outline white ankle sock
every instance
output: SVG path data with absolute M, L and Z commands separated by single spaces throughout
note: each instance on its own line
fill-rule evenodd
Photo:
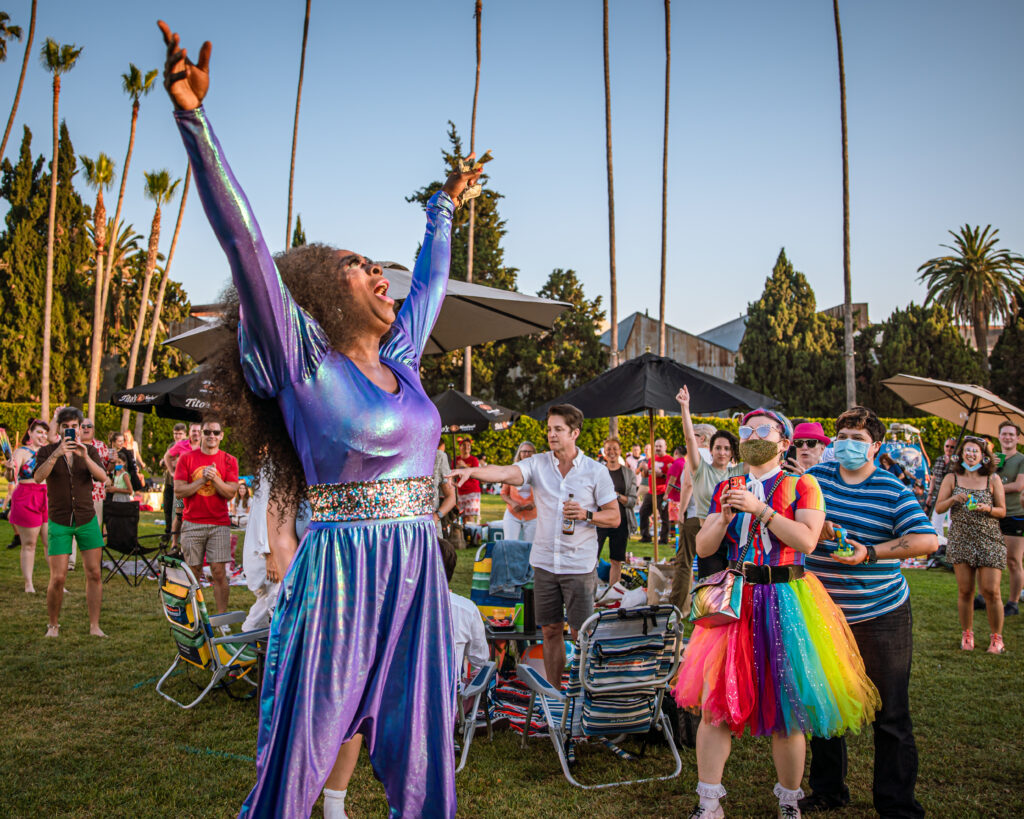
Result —
M 323 789 L 324 799 L 324 819 L 346 819 L 347 815 L 344 809 L 344 805 L 347 789 L 343 790 L 336 790 L 325 788 Z
M 696 790 L 699 797 L 700 805 L 706 808 L 709 812 L 717 810 L 720 806 L 720 800 L 726 796 L 726 791 L 721 784 L 710 784 L 699 781 Z
M 784 788 L 780 783 L 776 783 L 773 791 L 779 800 L 780 805 L 791 805 L 796 807 L 799 799 L 803 798 L 806 795 L 800 787 L 794 790 Z

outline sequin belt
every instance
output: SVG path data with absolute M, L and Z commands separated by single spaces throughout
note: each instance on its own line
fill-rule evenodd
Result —
M 435 507 L 435 493 L 432 477 L 406 478 L 332 484 L 317 484 L 308 486 L 308 494 L 312 509 L 312 522 L 338 522 L 362 520 L 389 519 L 433 514 Z

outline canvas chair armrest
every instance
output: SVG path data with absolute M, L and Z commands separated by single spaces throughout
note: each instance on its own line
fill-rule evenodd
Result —
M 480 668 L 471 681 L 463 690 L 462 696 L 468 699 L 474 697 L 481 691 L 487 688 L 491 679 L 496 672 L 497 666 L 495 662 L 491 661 L 486 663 Z
M 222 614 L 210 615 L 208 617 L 210 624 L 215 627 L 228 624 L 244 622 L 247 616 L 247 612 L 241 611 L 235 611 Z
M 267 639 L 269 634 L 269 629 L 258 629 L 256 630 L 229 634 L 214 638 L 210 641 L 214 644 L 237 643 L 254 643 L 258 641 Z
M 535 670 L 530 666 L 524 663 L 520 663 L 515 670 L 520 681 L 538 695 L 555 699 L 561 702 L 566 701 L 566 694 L 558 688 L 554 687 Z

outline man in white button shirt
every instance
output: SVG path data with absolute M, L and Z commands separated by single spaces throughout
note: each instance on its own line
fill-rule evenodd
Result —
M 620 521 L 617 497 L 608 469 L 582 453 L 576 446 L 584 416 L 575 406 L 564 404 L 550 407 L 547 418 L 547 439 L 550 450 L 507 466 L 492 466 L 456 469 L 450 473 L 458 486 L 472 477 L 484 482 L 531 486 L 537 509 L 537 523 L 530 560 L 534 570 L 534 594 L 536 621 L 542 627 L 545 670 L 548 681 L 560 686 L 565 663 L 564 622 L 568 621 L 574 639 L 585 620 L 592 614 L 596 585 L 597 527 L 616 528 Z M 565 532 L 571 524 L 572 533 Z

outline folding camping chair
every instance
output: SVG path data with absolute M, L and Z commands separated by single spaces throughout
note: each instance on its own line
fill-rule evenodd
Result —
M 523 602 L 521 589 L 517 598 L 496 596 L 490 594 L 490 579 L 494 541 L 489 541 L 478 548 L 475 555 L 470 599 L 478 608 L 483 618 L 492 617 L 500 618 L 505 617 L 510 619 L 514 616 L 516 604 Z
M 469 680 L 459 680 L 457 696 L 457 731 L 461 741 L 461 757 L 455 773 L 461 772 L 466 764 L 470 746 L 476 731 L 478 714 L 481 701 L 484 697 L 497 670 L 497 663 L 490 661 L 479 668 Z M 485 704 L 486 723 L 488 732 L 488 739 L 492 739 L 492 728 L 490 710 Z
M 130 586 L 138 587 L 148 574 L 155 578 L 159 573 L 151 558 L 165 548 L 169 537 L 163 533 L 138 536 L 140 510 L 138 501 L 117 502 L 107 497 L 103 504 L 103 522 L 106 534 L 103 550 L 105 555 L 114 564 L 104 579 L 105 583 L 116 573 L 120 574 Z M 124 569 L 130 560 L 136 569 L 130 578 Z M 139 572 L 139 560 L 146 569 Z
M 194 707 L 217 685 L 222 685 L 230 697 L 237 699 L 247 699 L 256 695 L 257 654 L 255 643 L 267 640 L 268 628 L 214 637 L 214 628 L 244 621 L 247 612 L 237 611 L 209 617 L 206 609 L 202 590 L 191 569 L 181 558 L 164 555 L 159 557 L 161 603 L 177 648 L 175 660 L 156 685 L 157 693 L 185 710 Z M 211 673 L 210 681 L 190 704 L 184 704 L 163 691 L 162 686 L 182 661 L 193 667 Z M 243 682 L 247 687 L 243 696 L 236 695 L 230 686 Z
M 518 678 L 532 690 L 528 716 L 532 715 L 535 701 L 539 700 L 547 726 L 564 774 L 570 783 L 580 788 L 591 789 L 675 778 L 681 773 L 682 762 L 672 736 L 670 721 L 662 710 L 662 700 L 678 667 L 683 639 L 683 616 L 676 607 L 661 605 L 597 612 L 585 621 L 580 631 L 577 649 L 570 663 L 568 688 L 564 691 L 551 685 L 536 669 L 522 662 L 517 668 Z M 671 774 L 584 786 L 569 770 L 574 756 L 572 745 L 575 737 L 616 737 L 623 734 L 645 736 L 656 728 L 664 735 L 676 766 Z M 606 743 L 620 757 L 631 757 L 610 743 Z M 525 746 L 530 722 L 528 717 L 523 737 Z

